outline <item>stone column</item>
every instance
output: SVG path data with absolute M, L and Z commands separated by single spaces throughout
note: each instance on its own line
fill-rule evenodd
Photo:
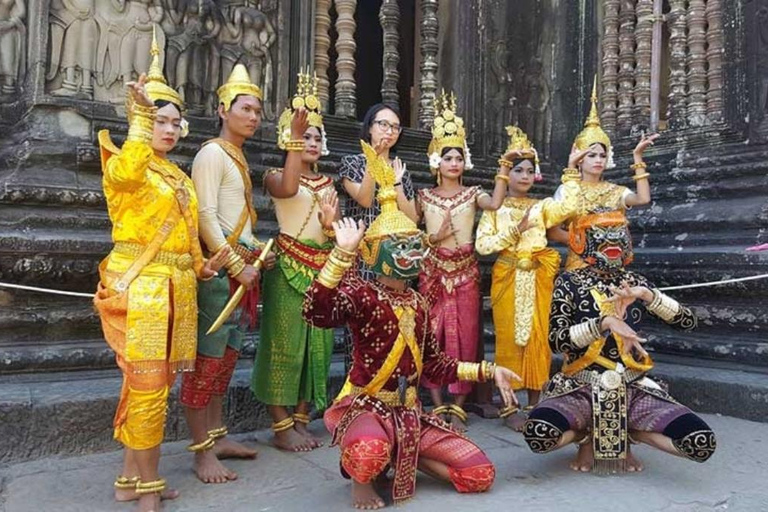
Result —
M 338 55 L 336 64 L 338 75 L 335 90 L 335 113 L 340 116 L 356 117 L 356 86 L 354 75 L 356 64 L 355 57 L 356 43 L 354 37 L 356 26 L 354 15 L 356 10 L 357 0 L 335 0 L 338 16 L 336 24 L 338 35 L 336 46 Z
M 722 17 L 722 0 L 708 0 L 706 6 L 707 30 L 707 57 L 708 67 L 707 116 L 711 122 L 721 121 L 723 116 L 723 67 L 724 45 L 724 35 Z
M 679 128 L 686 125 L 686 100 L 687 88 L 686 61 L 687 55 L 686 20 L 686 0 L 670 0 L 670 11 L 668 15 L 670 34 L 670 89 L 668 105 L 668 119 L 671 126 Z
M 688 38 L 688 83 L 689 87 L 688 94 L 688 104 L 687 109 L 688 121 L 691 126 L 701 126 L 706 124 L 707 102 L 707 60 L 706 7 L 705 0 L 689 0 L 687 16 Z
M 330 65 L 330 60 L 329 51 L 331 43 L 329 32 L 331 21 L 329 11 L 332 0 L 316 0 L 315 31 L 315 42 L 314 69 L 318 79 L 318 95 L 322 105 L 322 112 L 328 112 L 330 82 L 329 81 L 327 72 Z
M 635 84 L 634 94 L 635 102 L 635 122 L 643 127 L 648 127 L 650 123 L 651 107 L 651 72 L 653 25 L 653 16 L 654 4 L 653 0 L 637 0 L 637 25 L 635 31 L 636 55 Z
M 620 67 L 618 78 L 619 82 L 619 102 L 617 123 L 620 132 L 629 132 L 632 126 L 634 103 L 635 43 L 634 37 L 635 19 L 635 0 L 621 0 L 619 39 L 620 51 L 619 55 Z
M 422 18 L 420 29 L 421 40 L 420 45 L 421 62 L 420 71 L 419 126 L 424 129 L 430 129 L 434 117 L 434 107 L 433 103 L 436 96 L 437 86 L 437 55 L 439 48 L 437 39 L 438 35 L 438 0 L 420 0 Z
M 399 105 L 399 93 L 398 89 L 399 77 L 399 72 L 398 67 L 400 59 L 399 52 L 399 34 L 400 12 L 398 0 L 384 0 L 381 7 L 379 15 L 380 22 L 383 30 L 383 78 L 381 90 L 382 100 L 385 104 Z
M 602 89 L 601 99 L 602 105 L 601 119 L 603 126 L 609 135 L 614 135 L 616 128 L 618 100 L 618 85 L 617 81 L 619 68 L 619 22 L 620 0 L 605 0 L 604 7 L 604 31 L 603 46 L 602 77 L 601 81 Z

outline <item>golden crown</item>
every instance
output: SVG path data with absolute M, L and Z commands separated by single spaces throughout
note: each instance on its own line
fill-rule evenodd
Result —
M 369 242 L 381 239 L 390 235 L 411 235 L 421 233 L 416 224 L 397 207 L 397 193 L 394 186 L 396 179 L 394 170 L 390 164 L 367 143 L 361 140 L 362 149 L 367 161 L 367 171 L 373 176 L 378 188 L 377 199 L 381 208 L 381 212 L 366 230 L 364 241 Z M 374 251 L 373 261 L 366 261 L 371 265 L 376 260 Z
M 457 107 L 456 96 L 452 93 L 448 94 L 444 91 L 434 100 L 435 114 L 432 130 L 432 139 L 428 148 L 428 153 L 431 162 L 430 166 L 434 171 L 438 167 L 434 167 L 435 155 L 439 158 L 444 148 L 466 148 L 466 134 L 463 119 L 456 115 Z
M 278 121 L 278 145 L 281 149 L 285 149 L 285 143 L 289 141 L 291 136 L 290 129 L 291 120 L 295 111 L 302 107 L 306 109 L 308 113 L 308 121 L 310 126 L 318 128 L 324 134 L 323 118 L 321 112 L 321 104 L 317 94 L 318 84 L 318 79 L 315 73 L 313 76 L 308 73 L 299 72 L 298 77 L 297 92 L 292 99 L 289 107 L 285 108 Z M 327 154 L 327 149 L 324 142 L 323 154 Z
M 578 151 L 582 151 L 597 143 L 604 145 L 606 150 L 610 152 L 611 146 L 611 142 L 609 137 L 606 132 L 602 129 L 598 113 L 597 102 L 597 78 L 595 75 L 593 86 L 591 100 L 591 107 L 589 115 L 585 123 L 585 127 L 575 140 L 574 145 Z
M 515 150 L 520 152 L 520 159 L 533 159 L 535 170 L 535 181 L 541 181 L 542 179 L 540 168 L 540 163 L 538 153 L 526 134 L 517 126 L 507 126 L 506 130 L 509 137 L 509 142 L 505 154 Z
M 218 88 L 217 93 L 220 103 L 223 104 L 225 111 L 229 111 L 232 103 L 238 95 L 246 95 L 255 97 L 260 100 L 263 98 L 262 91 L 257 85 L 252 83 L 247 68 L 242 64 L 236 64 L 233 69 L 226 83 Z

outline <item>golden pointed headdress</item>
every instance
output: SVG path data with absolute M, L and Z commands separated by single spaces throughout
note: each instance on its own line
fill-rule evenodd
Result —
M 428 148 L 431 172 L 436 173 L 440 162 L 441 154 L 444 148 L 463 148 L 465 155 L 465 169 L 471 169 L 472 165 L 466 138 L 465 128 L 463 119 L 456 115 L 457 105 L 455 93 L 448 94 L 443 91 L 434 101 L 435 115 L 432 130 L 432 139 Z
M 413 235 L 421 233 L 416 224 L 404 213 L 397 206 L 397 193 L 394 186 L 396 179 L 393 167 L 367 143 L 361 140 L 361 145 L 367 161 L 367 168 L 375 180 L 378 187 L 377 199 L 381 208 L 381 212 L 365 231 L 364 242 L 373 242 L 391 235 Z M 376 259 L 375 251 L 368 254 L 364 248 L 361 255 L 367 264 L 372 265 Z
M 260 87 L 252 83 L 247 68 L 242 64 L 236 64 L 232 70 L 226 83 L 218 88 L 217 93 L 220 103 L 223 104 L 225 111 L 229 111 L 232 103 L 238 95 L 246 95 L 255 97 L 261 101 L 263 97 Z
M 535 181 L 540 181 L 542 180 L 539 157 L 537 151 L 525 133 L 517 126 L 507 126 L 506 130 L 509 137 L 509 142 L 505 152 L 506 153 L 513 151 L 519 151 L 521 154 L 520 160 L 533 159 L 535 168 Z
M 160 62 L 160 49 L 157 42 L 155 25 L 153 28 L 153 38 L 150 53 L 152 57 L 149 69 L 147 75 L 146 90 L 148 95 L 153 101 L 164 100 L 173 103 L 183 110 L 184 107 L 182 99 L 178 92 L 169 86 L 163 74 Z
M 584 128 L 574 141 L 574 145 L 578 151 L 582 151 L 597 143 L 602 144 L 608 153 L 608 161 L 606 168 L 613 168 L 612 149 L 611 140 L 606 132 L 602 129 L 598 112 L 597 101 L 597 78 L 595 75 L 593 86 L 591 100 L 591 109 Z
M 319 129 L 323 140 L 321 154 L 328 155 L 327 143 L 321 111 L 321 104 L 317 94 L 318 80 L 316 74 L 311 76 L 308 69 L 306 73 L 302 72 L 298 73 L 297 94 L 292 98 L 290 106 L 285 108 L 278 121 L 277 132 L 278 130 L 278 145 L 281 149 L 285 149 L 285 144 L 291 139 L 291 122 L 294 112 L 300 108 L 304 107 L 307 111 L 309 125 Z

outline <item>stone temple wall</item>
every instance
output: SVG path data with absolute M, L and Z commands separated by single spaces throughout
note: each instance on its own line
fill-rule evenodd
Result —
M 217 134 L 214 92 L 235 61 L 244 62 L 265 92 L 265 121 L 260 133 L 245 145 L 254 184 L 260 184 L 266 168 L 282 165 L 283 157 L 274 144 L 274 122 L 290 93 L 296 72 L 316 61 L 317 40 L 316 27 L 336 20 L 339 3 L 344 17 L 343 106 L 351 100 L 349 59 L 354 1 L 272 0 L 0 0 L 0 281 L 83 292 L 95 290 L 98 262 L 110 251 L 110 225 L 102 193 L 96 133 L 107 127 L 120 142 L 127 132 L 122 110 L 124 84 L 146 68 L 153 25 L 162 44 L 166 77 L 189 102 L 191 133 L 170 156 L 186 171 L 201 143 Z M 768 0 L 681 2 L 693 10 L 667 17 L 667 23 L 695 21 L 694 32 L 707 34 L 702 21 L 718 3 L 724 35 L 711 49 L 722 48 L 722 107 L 718 119 L 705 123 L 671 123 L 648 157 L 653 203 L 630 213 L 637 254 L 635 267 L 663 286 L 767 273 L 768 254 L 744 254 L 743 247 L 768 241 Z M 545 181 L 533 190 L 539 196 L 551 195 L 586 114 L 592 77 L 606 68 L 603 28 L 606 10 L 616 2 L 591 0 L 418 0 L 415 13 L 426 20 L 424 39 L 415 34 L 416 48 L 397 47 L 391 38 L 398 19 L 391 1 L 381 3 L 387 38 L 384 69 L 392 72 L 394 50 L 418 52 L 414 90 L 433 93 L 438 86 L 455 91 L 469 131 L 475 168 L 465 182 L 491 187 L 506 124 L 518 123 L 529 133 L 542 154 Z M 96 370 L 114 369 L 113 355 L 102 340 L 98 320 L 89 300 L 0 289 L 0 385 L 20 379 L 87 379 Z M 647 330 L 657 360 L 684 365 L 703 378 L 720 367 L 757 376 L 768 371 L 768 281 L 754 281 L 736 286 L 690 290 L 676 295 L 694 306 L 701 320 L 698 332 L 682 334 L 651 326 Z M 357 152 L 359 124 L 350 114 L 326 116 L 331 155 L 323 160 L 320 171 L 335 175 L 341 155 Z M 743 397 L 729 405 L 722 395 L 696 395 L 700 406 L 764 420 L 768 391 L 745 386 Z M 407 161 L 418 187 L 432 183 L 425 156 L 430 133 L 420 128 L 405 129 L 398 154 Z M 631 186 L 628 156 L 637 136 L 630 119 L 614 136 L 619 165 L 607 178 Z M 254 191 L 262 237 L 276 232 L 275 216 L 261 189 Z M 689 62 L 684 51 L 674 65 L 701 83 L 701 59 Z M 686 100 L 677 88 L 674 105 L 689 119 Z M 425 101 L 413 124 L 424 126 L 430 115 Z M 625 45 L 630 18 L 625 14 L 617 25 Z M 489 290 L 490 260 L 484 260 L 483 290 Z M 625 70 L 616 87 L 636 79 Z M 646 112 L 644 100 L 627 113 Z M 390 80 L 383 89 L 391 95 L 395 87 Z M 494 339 L 487 321 L 486 340 Z

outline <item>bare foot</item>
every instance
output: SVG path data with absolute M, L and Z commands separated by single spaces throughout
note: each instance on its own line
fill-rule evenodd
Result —
M 200 480 L 204 483 L 213 483 L 218 484 L 227 482 L 238 478 L 237 474 L 229 470 L 222 464 L 211 450 L 204 451 L 195 453 L 195 459 L 193 469 Z
M 575 471 L 582 472 L 589 472 L 592 470 L 594 459 L 593 447 L 590 441 L 579 446 L 577 455 L 575 460 L 570 463 L 570 468 Z
M 372 483 L 367 484 L 363 484 L 353 481 L 352 482 L 352 504 L 354 508 L 364 510 L 374 510 L 383 508 L 386 504 L 376 492 Z
M 298 432 L 293 428 L 274 434 L 273 444 L 278 448 L 286 451 L 297 452 L 305 452 L 310 451 L 317 447 L 317 446 L 306 437 Z
M 454 414 L 451 419 L 451 428 L 454 432 L 461 433 L 465 433 L 467 430 L 467 426 L 463 420 Z
M 306 424 L 301 423 L 296 421 L 294 428 L 298 433 L 306 438 L 313 446 L 313 448 L 321 447 L 323 444 L 321 440 L 313 436 L 309 431 Z
M 242 444 L 230 439 L 227 436 L 216 440 L 213 450 L 214 453 L 218 459 L 226 459 L 230 458 L 243 459 L 253 459 L 257 457 L 258 453 L 257 451 Z
M 634 456 L 630 448 L 629 447 L 627 452 L 626 467 L 626 472 L 641 472 L 644 470 L 644 466 L 642 462 L 638 458 Z
M 127 502 L 139 500 L 139 496 L 134 489 L 115 489 L 115 501 L 120 502 Z M 172 489 L 167 489 L 161 493 L 161 500 L 173 500 L 179 497 L 180 494 L 178 490 Z
M 504 425 L 517 432 L 523 432 L 523 427 L 527 419 L 527 415 L 516 413 L 504 419 Z
M 158 493 L 149 494 L 143 495 L 139 497 L 136 509 L 137 512 L 159 512 L 161 509 L 161 499 Z

